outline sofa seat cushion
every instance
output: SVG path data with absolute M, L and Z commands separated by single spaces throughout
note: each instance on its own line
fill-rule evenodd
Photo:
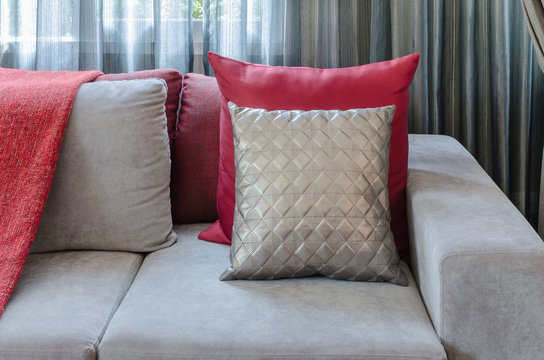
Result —
M 97 355 L 97 346 L 112 315 L 123 298 L 141 264 L 143 256 L 130 253 L 89 251 L 30 254 L 20 278 L 0 320 L 0 359 L 95 359 Z
M 220 244 L 198 241 L 197 236 L 206 224 L 193 224 L 175 227 L 179 242 L 169 248 L 156 251 L 147 256 L 133 284 L 109 325 L 99 348 L 100 359 L 225 359 L 278 358 L 314 359 L 318 357 L 330 359 L 445 359 L 445 354 L 426 312 L 413 279 L 409 276 L 409 287 L 403 287 L 388 283 L 366 283 L 335 280 L 323 277 L 254 281 L 242 280 L 223 282 L 218 279 L 229 260 L 229 247 Z M 403 270 L 409 275 L 409 271 L 403 262 Z

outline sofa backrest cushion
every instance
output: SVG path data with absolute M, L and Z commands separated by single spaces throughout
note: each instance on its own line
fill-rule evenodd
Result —
M 128 73 L 110 74 L 105 74 L 98 77 L 95 81 L 112 81 L 155 78 L 163 79 L 165 81 L 168 88 L 167 97 L 165 104 L 167 120 L 167 124 L 170 142 L 170 146 L 172 147 L 174 135 L 177 119 L 180 100 L 180 94 L 182 83 L 182 76 L 179 71 L 172 69 L 154 69 L 152 70 L 145 70 Z
M 184 76 L 180 112 L 172 154 L 172 181 L 171 185 L 172 207 L 172 212 L 174 223 L 184 223 L 211 222 L 217 219 L 216 199 L 219 153 L 219 128 L 220 94 L 216 79 L 212 77 L 191 73 Z
M 158 79 L 141 80 L 92 82 L 82 85 L 76 97 L 67 126 L 52 185 L 32 251 L 39 252 L 78 249 L 115 250 L 138 252 L 148 252 L 168 246 L 175 242 L 176 236 L 172 229 L 170 206 L 170 154 L 164 106 L 167 94 L 165 81 Z

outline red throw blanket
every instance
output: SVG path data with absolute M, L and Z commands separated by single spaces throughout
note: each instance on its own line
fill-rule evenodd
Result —
M 1 314 L 22 270 L 35 236 L 51 184 L 56 164 L 72 105 L 80 85 L 85 82 L 92 81 L 101 73 L 96 71 L 88 72 L 37 72 L 0 68 L 0 314 Z

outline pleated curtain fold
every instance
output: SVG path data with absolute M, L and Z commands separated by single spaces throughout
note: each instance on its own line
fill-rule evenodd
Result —
M 272 65 L 321 67 L 325 68 L 351 66 L 389 59 L 416 52 L 421 54 L 420 64 L 411 89 L 409 128 L 411 133 L 443 134 L 455 137 L 472 153 L 500 187 L 533 224 L 537 222 L 541 156 L 544 137 L 544 76 L 541 72 L 524 21 L 523 9 L 519 1 L 503 0 L 316 0 L 228 1 L 204 0 L 204 49 L 242 60 Z M 204 69 L 211 75 L 212 70 L 207 62 Z
M 544 125 L 544 75 L 537 65 L 542 59 L 542 27 L 526 27 L 524 12 L 533 24 L 542 24 L 542 15 L 535 15 L 530 9 L 542 7 L 542 0 L 336 0 L 203 0 L 203 42 L 204 54 L 209 50 L 242 60 L 273 65 L 306 66 L 326 68 L 350 66 L 385 60 L 416 52 L 421 54 L 420 65 L 411 88 L 409 130 L 414 133 L 445 134 L 457 138 L 475 157 L 500 187 L 533 224 L 537 223 Z M 76 70 L 97 69 L 106 72 L 123 72 L 162 67 L 173 67 L 185 73 L 193 70 L 192 0 L 0 0 L 0 66 L 34 70 Z M 213 73 L 204 56 L 204 69 L 209 75 Z M 532 45 L 531 34 L 536 39 Z
M 114 73 L 156 68 L 175 68 L 183 72 L 191 71 L 193 58 L 192 21 L 192 0 L 58 0 L 0 0 L 0 66 L 30 70 L 78 70 L 97 69 L 107 73 Z
M 521 0 L 522 6 L 527 24 L 533 43 L 535 51 L 540 66 L 543 72 L 544 70 L 544 0 Z
M 524 12 L 526 23 L 533 42 L 535 53 L 542 71 L 544 71 L 544 1 L 540 0 L 521 0 L 522 7 Z M 541 177 L 540 190 L 539 216 L 538 219 L 538 228 L 540 236 L 544 238 L 544 177 Z M 544 158 L 543 160 L 541 169 L 541 174 L 544 174 Z M 542 118 L 544 118 L 544 114 L 540 114 Z

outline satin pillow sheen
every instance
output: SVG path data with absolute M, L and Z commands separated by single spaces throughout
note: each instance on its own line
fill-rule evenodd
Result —
M 233 125 L 236 185 L 234 220 L 232 236 L 231 259 L 232 266 L 223 273 L 221 280 L 248 279 L 272 279 L 307 276 L 318 274 L 337 279 L 367 281 L 388 281 L 407 286 L 407 278 L 399 266 L 399 259 L 390 227 L 390 215 L 387 183 L 388 177 L 390 126 L 395 107 L 391 106 L 373 109 L 295 111 L 268 111 L 260 109 L 240 108 L 230 101 L 229 107 Z
M 219 115 L 221 103 L 221 96 L 215 78 L 198 74 L 189 73 L 184 76 L 183 83 L 181 105 L 172 153 L 172 171 L 171 192 L 173 221 L 178 224 L 202 222 L 212 222 L 217 219 L 216 198 L 219 155 Z
M 219 219 L 211 226 L 199 234 L 200 239 L 230 245 L 235 201 L 234 189 L 235 185 L 234 156 L 231 119 L 227 105 L 230 100 L 239 106 L 272 110 L 344 110 L 360 108 L 372 108 L 393 105 L 397 108 L 392 123 L 388 186 L 391 209 L 391 225 L 397 248 L 402 259 L 409 262 L 409 247 L 407 229 L 405 188 L 407 175 L 408 147 L 407 117 L 409 102 L 409 88 L 419 61 L 419 54 L 414 54 L 388 61 L 353 67 L 333 69 L 322 69 L 266 66 L 234 60 L 209 52 L 208 57 L 217 79 L 222 98 L 220 117 L 219 172 L 217 192 L 217 208 Z

